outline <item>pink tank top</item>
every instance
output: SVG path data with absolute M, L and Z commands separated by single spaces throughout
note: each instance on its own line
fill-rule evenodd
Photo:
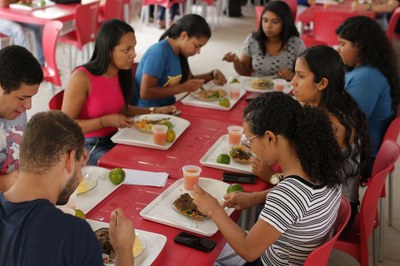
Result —
M 91 90 L 82 107 L 78 118 L 83 119 L 89 119 L 98 118 L 105 115 L 120 113 L 121 109 L 124 107 L 124 100 L 121 87 L 117 76 L 110 78 L 106 78 L 102 76 L 96 76 L 92 74 L 84 67 L 80 67 L 76 69 L 85 72 L 89 76 L 91 84 Z M 93 131 L 85 134 L 85 138 L 111 136 L 119 129 L 112 127 L 108 127 Z

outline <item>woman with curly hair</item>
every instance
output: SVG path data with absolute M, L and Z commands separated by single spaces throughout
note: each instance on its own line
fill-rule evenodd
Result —
M 304 107 L 290 96 L 279 92 L 264 93 L 252 101 L 245 110 L 243 125 L 247 139 L 241 143 L 269 163 L 278 163 L 283 171 L 284 179 L 273 188 L 267 191 L 250 193 L 240 192 L 234 192 L 224 196 L 225 201 L 222 207 L 218 201 L 199 186 L 195 186 L 193 191 L 194 201 L 200 211 L 213 220 L 232 248 L 243 258 L 248 261 L 253 261 L 261 257 L 262 265 L 301 265 L 311 252 L 330 238 L 341 200 L 340 170 L 343 160 L 342 153 L 333 132 L 327 113 L 321 109 L 308 106 Z M 238 209 L 244 209 L 260 203 L 265 203 L 258 220 L 248 233 L 243 230 L 226 214 L 224 207 L 234 207 Z
M 400 94 L 399 75 L 397 67 L 396 55 L 385 33 L 381 28 L 376 21 L 368 17 L 360 16 L 356 16 L 346 20 L 335 30 L 339 40 L 339 46 L 338 50 L 341 57 L 348 70 L 346 74 L 345 83 L 345 89 L 353 98 L 367 117 L 368 123 L 368 130 L 371 138 L 370 169 L 372 165 L 381 144 L 382 139 L 387 128 L 394 116 L 400 100 Z
M 252 76 L 267 76 L 274 75 L 288 80 L 292 79 L 294 63 L 297 57 L 305 48 L 303 41 L 299 37 L 299 33 L 296 28 L 290 7 L 283 1 L 270 1 L 265 7 L 262 14 L 258 31 L 251 33 L 246 39 L 241 50 L 240 56 L 233 52 L 230 52 L 224 55 L 223 60 L 234 63 L 234 68 L 239 75 L 248 75 L 252 72 Z

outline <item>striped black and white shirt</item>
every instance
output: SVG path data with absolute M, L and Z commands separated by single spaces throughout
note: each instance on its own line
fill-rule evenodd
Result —
M 323 185 L 315 185 L 297 176 L 288 176 L 277 185 L 273 190 L 268 193 L 264 208 L 260 214 L 259 218 L 265 221 L 282 233 L 278 240 L 269 247 L 261 257 L 263 265 L 302 265 L 307 256 L 316 248 L 331 238 L 332 228 L 336 218 L 340 204 L 341 198 L 341 185 L 330 188 Z

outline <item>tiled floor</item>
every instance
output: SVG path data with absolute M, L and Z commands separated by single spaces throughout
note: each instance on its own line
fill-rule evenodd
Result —
M 244 39 L 250 32 L 256 28 L 255 17 L 253 8 L 246 6 L 242 9 L 244 16 L 240 18 L 224 18 L 221 25 L 214 25 L 214 30 L 211 38 L 205 47 L 201 49 L 201 54 L 190 58 L 190 65 L 193 73 L 198 73 L 207 72 L 214 68 L 219 68 L 227 77 L 235 75 L 232 65 L 222 60 L 223 55 L 227 52 L 239 49 Z M 393 227 L 389 227 L 386 219 L 384 222 L 384 242 L 383 261 L 380 265 L 391 266 L 400 265 L 400 195 L 397 191 L 400 187 L 400 181 L 398 177 L 400 168 L 398 164 L 395 173 L 394 183 L 395 189 L 394 202 L 394 223 Z M 148 26 L 140 25 L 139 21 L 136 17 L 131 24 L 134 28 L 136 32 L 137 44 L 136 48 L 137 56 L 136 61 L 139 61 L 144 52 L 149 46 L 157 41 L 162 32 L 157 27 L 152 25 Z M 29 116 L 39 111 L 43 111 L 48 109 L 48 102 L 53 93 L 48 84 L 43 83 L 38 93 L 33 99 L 33 107 L 28 113 Z M 60 46 L 57 53 L 57 57 L 60 67 L 64 86 L 68 79 L 69 74 L 68 63 L 68 48 Z M 329 265 L 357 265 L 358 263 L 348 255 L 337 251 L 333 251 Z M 385 213 L 387 217 L 387 209 Z

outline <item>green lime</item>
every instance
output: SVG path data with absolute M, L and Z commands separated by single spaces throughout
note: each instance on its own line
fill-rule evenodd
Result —
M 227 189 L 227 194 L 229 194 L 229 193 L 237 191 L 242 192 L 244 191 L 243 188 L 240 184 L 234 183 L 230 185 Z
M 230 164 L 230 156 L 227 154 L 222 154 L 218 155 L 217 159 L 217 163 L 226 164 Z
M 41 6 L 45 6 L 46 5 L 46 1 L 44 0 L 43 0 L 40 2 Z
M 167 123 L 164 124 L 168 127 L 168 130 L 172 130 L 174 126 L 172 122 L 168 121 Z
M 166 142 L 170 142 L 169 143 L 174 141 L 176 137 L 176 135 L 174 131 L 172 130 L 168 130 L 166 134 Z
M 219 101 L 219 105 L 223 107 L 229 108 L 230 106 L 230 100 L 227 98 L 221 98 Z
M 110 181 L 114 184 L 117 185 L 121 184 L 124 180 L 126 175 L 123 169 L 121 168 L 115 168 L 110 171 L 109 176 Z
M 85 213 L 81 210 L 80 209 L 76 209 L 75 212 L 75 216 L 78 217 L 82 219 L 86 219 Z
M 231 82 L 229 83 L 240 83 L 240 82 L 237 78 L 233 78 Z

